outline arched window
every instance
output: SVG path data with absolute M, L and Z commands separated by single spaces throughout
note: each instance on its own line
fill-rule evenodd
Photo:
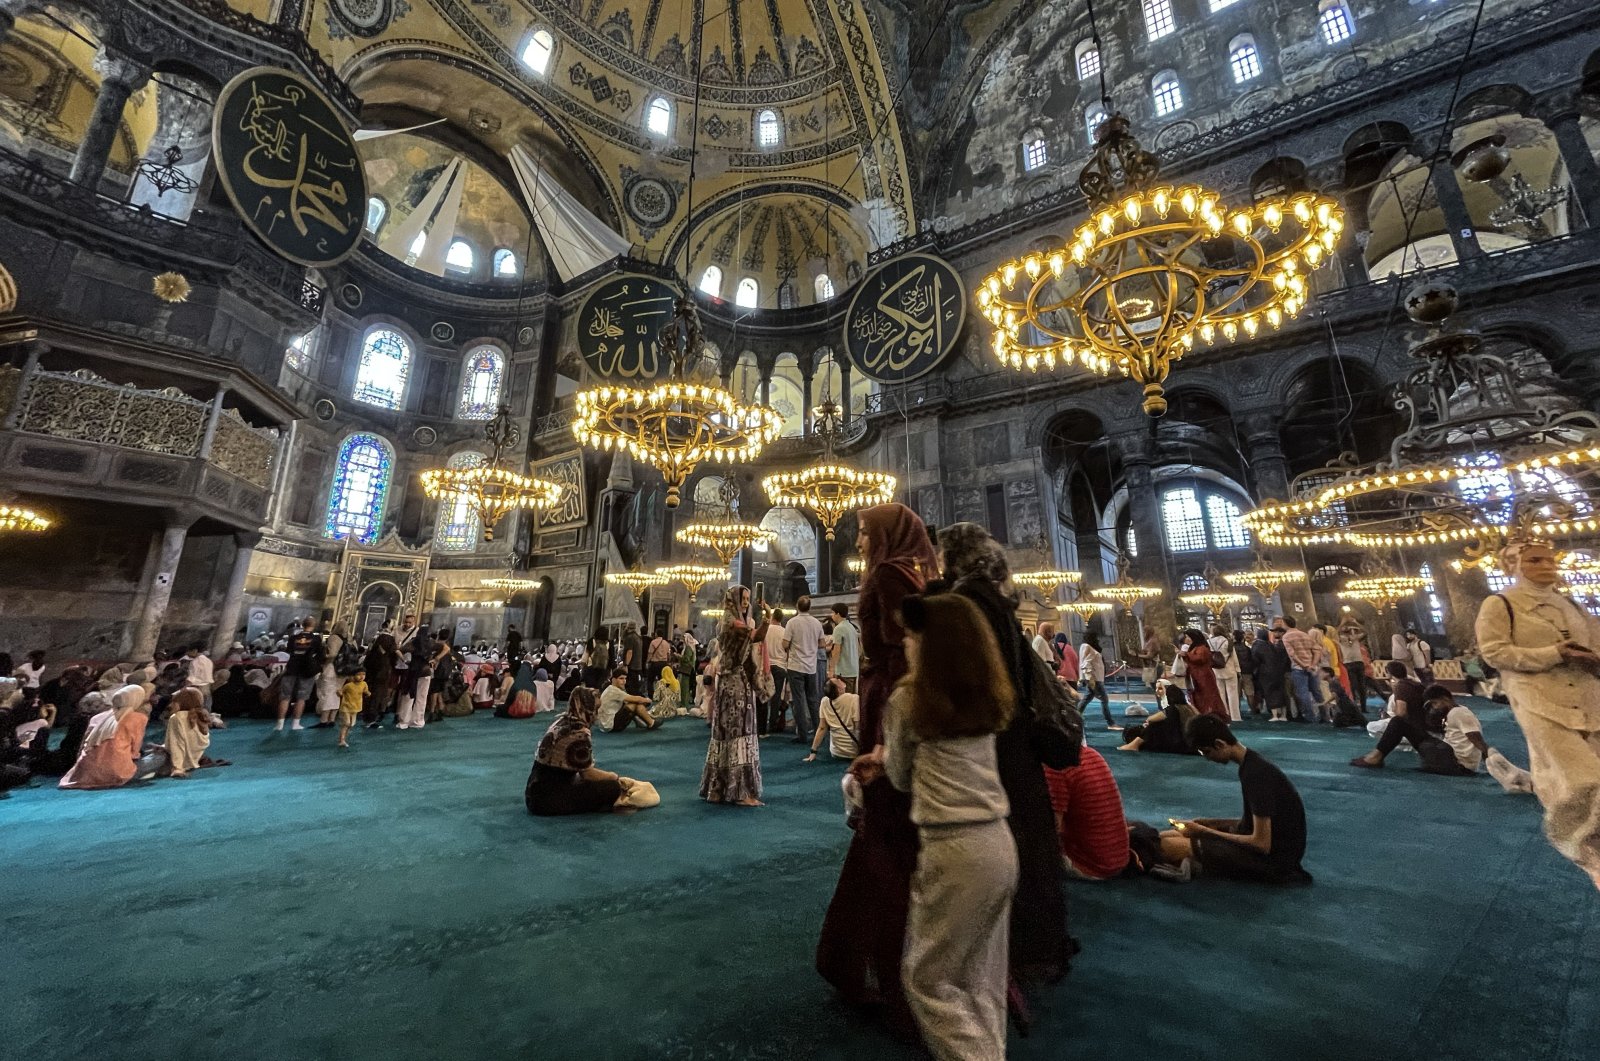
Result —
M 775 147 L 781 142 L 782 136 L 781 124 L 775 111 L 768 109 L 759 112 L 756 122 L 756 142 L 758 146 L 765 148 Z
M 723 276 L 722 269 L 714 264 L 706 267 L 699 282 L 699 290 L 704 293 L 714 298 L 721 298 L 721 292 Z
M 1159 72 L 1152 81 L 1152 92 L 1156 116 L 1165 116 L 1174 113 L 1182 108 L 1183 104 L 1181 85 L 1175 72 L 1170 70 Z
M 452 241 L 448 248 L 445 261 L 446 267 L 450 272 L 461 274 L 471 274 L 475 267 L 476 259 L 474 248 L 467 242 L 459 238 Z
M 1249 548 L 1249 535 L 1242 523 L 1240 508 L 1226 497 L 1215 493 L 1208 493 L 1202 498 L 1194 487 L 1176 487 L 1167 490 L 1162 497 L 1162 516 L 1169 549 L 1174 552 L 1197 552 L 1209 548 L 1235 550 Z
M 658 136 L 666 136 L 670 134 L 672 123 L 672 105 L 664 96 L 656 96 L 650 99 L 646 107 L 645 118 L 646 129 L 651 133 Z
M 1229 62 L 1233 79 L 1236 84 L 1242 84 L 1259 77 L 1262 71 L 1259 54 L 1252 36 L 1247 34 L 1235 37 L 1229 46 Z
M 373 196 L 368 199 L 365 230 L 369 235 L 376 235 L 386 218 L 388 211 L 388 205 L 381 197 Z
M 363 340 L 359 364 L 352 396 L 355 400 L 392 410 L 400 408 L 408 376 L 412 352 L 410 343 L 399 332 L 389 328 L 379 327 L 369 331 Z
M 1098 130 L 1108 116 L 1103 106 L 1096 104 L 1087 109 L 1085 115 L 1085 123 L 1087 132 L 1091 143 L 1095 140 Z
M 832 299 L 835 295 L 835 288 L 830 276 L 826 273 L 820 273 L 814 279 L 814 291 L 816 301 L 820 303 Z
M 1081 80 L 1090 80 L 1097 77 L 1101 73 L 1102 65 L 1101 55 L 1099 49 L 1091 39 L 1079 43 L 1076 49 L 1076 65 L 1077 77 Z
M 473 548 L 481 540 L 482 522 L 461 493 L 449 495 L 441 501 L 436 521 L 433 543 L 435 548 L 446 551 L 465 551 Z M 483 465 L 487 458 L 482 452 L 464 451 L 451 457 L 447 463 L 448 468 L 459 469 Z
M 530 35 L 521 53 L 522 62 L 535 74 L 542 75 L 546 73 L 554 52 L 554 38 L 550 32 L 540 28 Z
M 295 338 L 285 350 L 285 360 L 291 369 L 304 373 L 310 368 L 313 359 L 314 343 L 316 335 L 316 329 Z
M 407 265 L 414 266 L 419 260 L 426 247 L 428 237 L 426 232 L 419 232 L 408 249 L 405 261 Z
M 1181 589 L 1184 593 L 1205 591 L 1209 586 L 1208 580 L 1202 575 L 1195 573 L 1189 573 L 1182 578 Z
M 513 278 L 520 275 L 519 263 L 515 252 L 506 248 L 499 248 L 494 253 L 492 260 L 494 276 L 502 278 Z
M 1555 468 L 1530 469 L 1513 474 L 1505 470 L 1500 456 L 1492 452 L 1459 459 L 1457 463 L 1472 470 L 1455 478 L 1455 488 L 1463 498 L 1479 509 L 1488 522 L 1502 526 L 1510 524 L 1514 507 L 1520 496 L 1548 493 L 1570 504 L 1578 517 L 1586 518 L 1592 514 L 1592 507 L 1586 498 L 1584 490 L 1565 473 Z M 1541 510 L 1541 515 L 1550 514 L 1548 510 Z
M 1138 554 L 1138 547 L 1136 531 L 1134 527 L 1130 524 L 1127 528 L 1124 537 L 1124 541 L 1125 551 L 1130 558 L 1137 558 Z
M 1038 135 L 1024 143 L 1023 149 L 1023 163 L 1025 171 L 1034 171 L 1044 166 L 1048 160 L 1048 151 L 1045 139 Z
M 792 309 L 798 304 L 793 284 L 787 280 L 779 285 L 777 292 L 777 303 L 779 309 Z
M 1324 41 L 1329 45 L 1335 45 L 1350 39 L 1353 35 L 1354 17 L 1344 0 L 1322 0 L 1319 11 L 1318 24 Z
M 1175 28 L 1175 20 L 1171 0 L 1143 0 L 1142 7 L 1149 40 L 1157 40 L 1173 32 Z
M 464 366 L 463 379 L 458 411 L 459 418 L 466 420 L 489 420 L 496 414 L 500 400 L 504 370 L 504 360 L 500 351 L 493 346 L 484 345 L 475 348 L 468 353 Z
M 736 290 L 735 302 L 738 307 L 752 308 L 757 307 L 759 300 L 759 286 L 757 280 L 752 277 L 745 277 L 740 280 Z
M 352 539 L 361 544 L 373 544 L 378 538 L 392 475 L 393 453 L 387 442 L 370 433 L 358 433 L 347 438 L 340 449 L 331 484 L 324 536 L 335 539 Z

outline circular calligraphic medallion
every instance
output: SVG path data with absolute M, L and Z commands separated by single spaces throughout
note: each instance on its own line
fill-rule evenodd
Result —
M 966 295 L 959 275 L 943 260 L 928 254 L 910 254 L 885 263 L 858 286 L 845 317 L 843 341 L 853 364 L 867 377 L 885 383 L 905 382 L 922 376 L 937 366 L 956 344 L 965 319 Z
M 643 226 L 659 227 L 671 218 L 676 208 L 676 195 L 666 182 L 656 178 L 644 177 L 635 180 L 625 187 L 625 206 L 631 218 Z
M 577 346 L 591 371 L 603 379 L 618 382 L 652 381 L 666 373 L 670 367 L 659 353 L 657 334 L 672 318 L 677 291 L 665 282 L 637 274 L 623 274 L 599 283 L 585 302 L 577 320 Z
M 330 7 L 335 16 L 350 31 L 362 37 L 375 37 L 387 28 L 393 16 L 392 0 L 330 0 Z
M 218 172 L 227 195 L 247 225 L 274 253 L 299 264 L 319 268 L 336 264 L 353 253 L 362 236 L 367 197 L 364 172 L 355 141 L 330 102 L 304 77 L 285 69 L 259 67 L 240 74 L 223 89 L 214 108 L 213 146 Z

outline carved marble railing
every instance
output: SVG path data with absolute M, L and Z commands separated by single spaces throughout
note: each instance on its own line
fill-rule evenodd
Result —
M 19 370 L 12 366 L 0 367 L 0 408 L 10 409 L 17 400 L 15 425 L 20 430 L 64 439 L 156 453 L 179 458 L 200 458 L 212 407 L 175 389 L 149 390 L 113 383 L 84 368 L 71 372 L 35 371 L 18 396 Z M 235 410 L 225 410 L 219 417 L 208 460 L 211 464 L 264 490 L 270 486 L 273 461 L 278 448 L 278 431 L 248 426 Z

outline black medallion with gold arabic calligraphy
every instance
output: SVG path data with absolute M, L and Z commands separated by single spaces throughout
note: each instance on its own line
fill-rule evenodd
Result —
M 868 276 L 858 287 L 845 318 L 843 342 L 854 365 L 867 377 L 885 383 L 906 382 L 928 373 L 954 348 L 965 320 L 966 298 L 960 276 L 943 260 L 927 254 L 911 254 L 892 260 Z
M 670 367 L 659 353 L 657 334 L 673 317 L 676 290 L 662 281 L 638 274 L 625 274 L 608 279 L 598 285 L 585 302 L 577 320 L 577 341 L 579 350 L 592 372 L 602 379 L 620 383 L 649 383 L 665 375 Z
M 334 265 L 352 254 L 362 237 L 367 195 L 364 173 L 356 144 L 330 102 L 302 76 L 282 68 L 258 67 L 238 75 L 222 91 L 214 108 L 213 147 L 219 176 L 230 199 L 250 229 L 278 255 L 302 265 L 318 267 Z

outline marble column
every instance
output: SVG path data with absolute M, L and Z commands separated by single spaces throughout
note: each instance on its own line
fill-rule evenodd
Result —
M 236 553 L 220 611 L 216 633 L 214 637 L 211 655 L 214 660 L 219 660 L 224 656 L 235 639 L 239 626 L 247 577 L 254 553 L 254 548 L 262 536 L 258 533 L 235 532 Z
M 154 538 L 159 544 L 153 547 L 147 562 L 152 568 L 146 572 L 149 586 L 133 634 L 130 655 L 137 662 L 149 661 L 156 649 L 170 600 L 174 578 L 180 562 L 189 527 L 194 518 L 186 514 L 171 514 L 166 525 Z
M 1444 216 L 1447 230 L 1459 260 L 1464 261 L 1470 258 L 1485 256 L 1477 238 L 1475 227 L 1467 207 L 1464 196 L 1454 171 L 1446 159 L 1435 163 L 1430 172 L 1430 182 Z
M 1167 565 L 1167 548 L 1154 472 L 1156 457 L 1155 441 L 1147 433 L 1148 429 L 1141 424 L 1138 433 L 1115 438 L 1114 443 L 1119 453 L 1124 482 L 1127 490 L 1130 521 L 1135 537 L 1139 555 L 1132 560 L 1130 574 L 1138 581 L 1169 588 L 1170 577 Z M 1171 641 L 1177 630 L 1171 594 L 1144 602 L 1141 606 L 1144 624 L 1165 641 Z M 1139 641 L 1119 647 L 1122 655 L 1137 651 Z M 1118 540 L 1116 547 L 1121 552 L 1124 543 Z
M 852 422 L 854 415 L 851 398 L 852 375 L 851 364 L 847 358 L 836 360 L 839 367 L 841 394 L 836 397 L 842 408 L 842 424 L 847 425 Z
M 95 189 L 105 170 L 129 97 L 147 82 L 151 74 L 151 68 L 129 57 L 116 55 L 102 48 L 95 60 L 95 69 L 103 76 L 94 108 L 69 175 L 71 181 Z
M 808 372 L 803 377 L 802 384 L 802 409 L 800 413 L 802 420 L 804 437 L 811 437 L 814 433 L 814 426 L 812 421 L 814 375 Z
M 1291 491 L 1290 478 L 1279 432 L 1279 418 L 1277 412 L 1258 412 L 1238 416 L 1237 421 L 1250 471 L 1255 499 L 1258 503 L 1289 500 Z M 1302 627 L 1315 619 L 1315 609 L 1308 582 L 1280 587 L 1275 594 L 1285 613 L 1293 616 Z M 1263 557 L 1276 566 L 1299 568 L 1305 564 L 1303 550 L 1291 549 L 1271 550 L 1254 542 Z M 1273 602 L 1269 599 L 1265 603 L 1269 619 L 1273 610 Z
M 1555 135 L 1568 171 L 1573 197 L 1577 200 L 1587 226 L 1591 228 L 1600 228 L 1600 167 L 1581 130 L 1579 112 L 1567 108 L 1546 119 L 1546 123 Z
M 227 389 L 219 384 L 210 406 L 205 429 L 198 455 L 201 460 L 208 460 L 211 454 L 219 421 L 222 413 L 222 403 Z

